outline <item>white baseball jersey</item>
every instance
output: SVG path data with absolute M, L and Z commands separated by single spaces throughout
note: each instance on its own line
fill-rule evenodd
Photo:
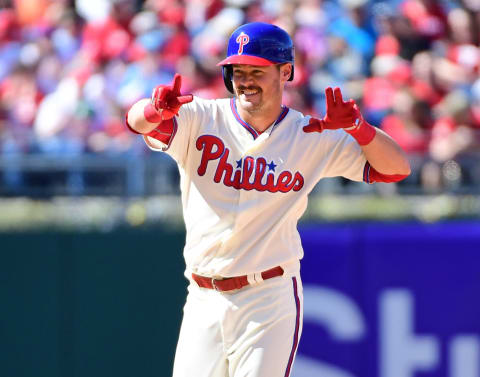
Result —
M 183 105 L 174 121 L 175 129 L 169 145 L 158 149 L 159 142 L 149 137 L 144 138 L 151 149 L 163 150 L 175 159 L 179 166 L 184 220 L 186 225 L 186 243 L 184 251 L 187 278 L 193 272 L 200 275 L 215 277 L 231 277 L 264 271 L 276 266 L 282 266 L 288 275 L 299 272 L 299 261 L 304 255 L 296 223 L 307 208 L 307 197 L 318 181 L 326 177 L 342 176 L 359 182 L 363 179 L 366 159 L 358 143 L 343 130 L 328 130 L 321 133 L 305 133 L 302 128 L 308 123 L 310 117 L 285 107 L 276 122 L 260 135 L 238 115 L 234 99 L 205 100 L 195 97 L 193 102 Z

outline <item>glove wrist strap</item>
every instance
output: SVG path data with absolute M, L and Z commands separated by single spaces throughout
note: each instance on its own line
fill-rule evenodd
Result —
M 359 145 L 364 146 L 362 145 L 367 145 L 372 141 L 376 134 L 376 129 L 370 124 L 363 120 L 358 126 L 352 127 L 344 130 L 355 138 Z
M 162 117 L 161 110 L 160 112 L 155 109 L 151 103 L 148 103 L 144 108 L 144 116 L 147 121 L 151 123 L 158 123 L 162 122 L 163 118 Z

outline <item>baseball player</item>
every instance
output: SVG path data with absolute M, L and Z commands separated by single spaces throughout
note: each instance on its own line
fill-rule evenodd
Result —
M 294 48 L 290 36 L 283 30 L 271 24 L 249 22 L 235 30 L 229 40 L 226 59 L 220 62 L 226 87 L 235 96 L 230 99 L 206 100 L 181 93 L 181 76 L 175 75 L 172 85 L 160 85 L 155 88 L 150 99 L 143 99 L 134 104 L 127 114 L 127 125 L 134 132 L 141 134 L 149 148 L 169 154 L 177 163 L 180 171 L 183 212 L 186 229 L 186 241 L 184 252 L 186 267 L 185 275 L 190 282 L 173 370 L 173 377 L 289 377 L 302 330 L 302 287 L 299 272 L 303 251 L 296 223 L 307 207 L 307 196 L 320 179 L 339 176 L 366 183 L 399 181 L 410 173 L 409 164 L 403 152 L 391 138 L 365 121 L 354 101 L 343 101 L 340 89 L 326 88 L 327 111 L 324 119 L 316 119 L 281 105 L 284 85 L 294 77 Z

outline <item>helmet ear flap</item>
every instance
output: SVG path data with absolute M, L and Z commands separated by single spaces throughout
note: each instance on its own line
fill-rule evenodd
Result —
M 233 71 L 233 67 L 230 65 L 226 65 L 222 66 L 222 71 L 223 75 L 224 83 L 229 92 L 233 94 L 234 93 L 232 81 Z

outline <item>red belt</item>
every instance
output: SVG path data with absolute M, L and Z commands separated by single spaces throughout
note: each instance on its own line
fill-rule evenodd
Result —
M 194 281 L 198 284 L 198 286 L 203 288 L 214 289 L 218 291 L 228 291 L 242 288 L 250 284 L 247 275 L 240 276 L 221 279 L 210 278 L 202 276 L 192 273 L 192 277 Z M 275 277 L 283 275 L 283 269 L 279 266 L 278 266 L 271 269 L 261 272 L 262 279 L 265 280 Z

